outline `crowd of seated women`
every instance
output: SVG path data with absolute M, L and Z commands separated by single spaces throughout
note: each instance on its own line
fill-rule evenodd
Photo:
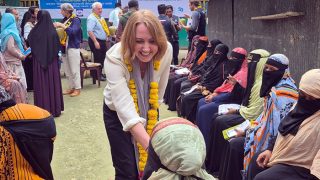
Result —
M 177 110 L 179 115 L 198 126 L 205 140 L 206 150 L 205 168 L 207 172 L 221 180 L 262 179 L 320 179 L 320 120 L 320 69 L 310 70 L 303 75 L 298 88 L 291 76 L 289 68 L 289 59 L 283 54 L 273 54 L 263 49 L 252 50 L 249 54 L 244 48 L 236 47 L 229 54 L 229 46 L 216 39 L 207 42 L 203 37 L 195 37 L 192 44 L 192 48 L 187 57 L 179 66 L 190 69 L 188 74 L 178 75 L 172 69 L 165 96 L 165 101 L 168 105 L 170 110 Z M 224 133 L 231 128 L 235 134 L 229 137 Z M 238 126 L 250 122 L 245 128 Z M 222 111 L 222 106 L 227 107 L 227 111 Z M 207 45 L 206 50 L 203 45 Z

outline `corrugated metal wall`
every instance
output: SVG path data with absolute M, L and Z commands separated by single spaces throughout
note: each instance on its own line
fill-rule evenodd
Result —
M 291 72 L 295 80 L 299 81 L 302 74 L 309 69 L 316 68 L 320 68 L 320 44 L 319 40 L 320 32 L 320 25 L 319 21 L 320 15 L 320 0 L 231 0 L 210 0 L 208 8 L 208 34 L 210 39 L 215 38 L 219 38 L 231 48 L 239 46 L 243 47 L 250 51 L 254 49 L 263 48 L 273 53 L 282 53 L 288 56 L 290 60 L 290 64 Z M 288 11 L 305 12 L 304 16 L 275 20 L 251 20 L 251 17 L 262 16 L 287 12 Z

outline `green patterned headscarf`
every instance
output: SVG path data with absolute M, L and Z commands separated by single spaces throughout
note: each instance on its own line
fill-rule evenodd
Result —
M 240 110 L 239 111 L 241 115 L 244 119 L 251 120 L 255 120 L 261 113 L 263 109 L 263 98 L 260 97 L 260 92 L 262 81 L 262 77 L 264 66 L 270 54 L 268 51 L 262 49 L 259 49 L 249 52 L 255 54 L 259 54 L 261 57 L 257 65 L 255 73 L 255 78 L 253 86 L 250 93 L 249 102 L 248 106 L 241 106 Z
M 170 170 L 170 171 L 161 168 L 157 171 L 152 173 L 149 179 L 150 180 L 168 179 L 173 180 L 180 180 L 181 176 L 185 176 L 185 180 L 191 180 L 195 178 L 189 176 L 193 175 L 206 180 L 214 180 L 215 178 L 208 174 L 202 167 L 205 159 L 206 153 L 206 148 L 203 136 L 198 128 L 190 122 L 184 119 L 180 118 L 168 118 L 168 119 L 158 122 L 154 129 L 154 133 L 151 138 L 152 146 L 155 152 L 158 156 L 162 164 Z

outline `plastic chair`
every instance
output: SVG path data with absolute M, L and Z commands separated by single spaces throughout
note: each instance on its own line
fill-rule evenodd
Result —
M 89 70 L 93 81 L 93 84 L 96 84 L 96 80 L 98 80 L 98 87 L 100 87 L 101 75 L 101 71 L 102 67 L 100 63 L 85 62 L 84 58 L 81 52 L 80 53 L 81 58 L 80 67 L 80 72 L 81 82 L 81 86 L 83 89 L 83 84 L 84 72 L 87 70 Z M 95 73 L 94 75 L 91 73 Z

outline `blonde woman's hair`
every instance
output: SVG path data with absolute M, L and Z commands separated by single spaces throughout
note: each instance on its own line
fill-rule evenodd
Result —
M 165 53 L 167 49 L 167 39 L 162 25 L 157 17 L 151 11 L 147 10 L 143 10 L 135 12 L 129 17 L 128 22 L 127 22 L 123 33 L 121 37 L 121 52 L 124 59 L 133 60 L 135 57 L 134 51 L 136 43 L 136 29 L 138 25 L 143 23 L 147 28 L 154 40 L 156 45 L 158 46 L 158 51 L 155 55 L 153 60 L 161 60 Z

